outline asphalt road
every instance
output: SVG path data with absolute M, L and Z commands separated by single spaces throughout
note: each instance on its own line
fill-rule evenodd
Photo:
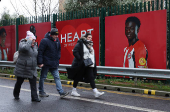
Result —
M 41 98 L 40 97 L 41 101 L 40 103 L 34 102 L 31 101 L 31 96 L 29 83 L 26 79 L 24 83 L 23 82 L 22 89 L 20 95 L 20 100 L 15 100 L 12 93 L 13 93 L 13 88 L 16 81 L 16 79 L 4 78 L 0 77 L 0 112 L 141 112 L 145 111 L 150 112 L 164 112 L 162 111 L 170 112 L 170 98 L 168 97 L 161 97 L 157 96 L 145 95 L 133 93 L 129 93 L 113 91 L 99 90 L 105 92 L 105 94 L 99 98 L 94 98 L 93 92 L 92 92 L 91 88 L 78 87 L 78 91 L 81 95 L 81 97 L 73 97 L 69 95 L 63 99 L 61 99 L 57 91 L 56 92 L 55 84 L 51 83 L 45 83 L 45 91 L 50 95 L 49 97 Z M 71 92 L 72 86 L 70 85 L 63 85 L 63 90 Z M 37 85 L 38 87 L 38 82 Z

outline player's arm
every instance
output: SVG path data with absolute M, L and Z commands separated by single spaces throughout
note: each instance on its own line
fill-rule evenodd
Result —
M 146 47 L 145 49 L 145 45 L 144 47 L 139 47 L 141 48 L 136 49 L 134 55 L 135 53 L 135 67 L 138 68 L 148 68 L 147 65 L 147 61 L 148 53 Z

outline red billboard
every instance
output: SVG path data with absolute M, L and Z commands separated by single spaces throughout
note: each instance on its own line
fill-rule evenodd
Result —
M 6 26 L 0 27 L 0 60 L 3 61 L 13 61 L 13 55 L 16 50 L 16 36 L 15 31 L 16 33 L 15 26 L 16 25 L 12 25 L 10 26 Z
M 105 18 L 105 66 L 123 67 L 136 68 L 149 68 L 162 69 L 166 69 L 167 61 L 167 11 L 165 10 L 158 10 L 160 11 L 155 11 L 138 13 L 122 15 L 114 16 L 110 16 Z
M 35 34 L 37 39 L 36 38 L 36 42 L 37 42 L 39 46 L 41 39 L 43 39 L 45 35 L 45 34 L 51 30 L 51 22 L 46 22 L 42 23 L 37 23 L 29 24 L 19 25 L 18 28 L 18 35 L 19 35 L 18 39 L 20 43 L 20 40 L 26 37 L 26 31 L 30 30 L 30 28 L 34 30 L 35 30 Z
M 99 17 L 94 17 L 92 18 L 79 19 L 73 20 L 62 21 L 56 22 L 56 27 L 59 31 L 59 39 L 61 43 L 61 55 L 60 64 L 72 64 L 73 58 L 74 58 L 72 50 L 73 50 L 79 38 L 83 36 L 86 32 L 90 32 L 92 34 L 93 38 L 92 41 L 93 39 L 94 47 L 93 45 L 95 52 L 96 60 L 96 64 L 99 65 Z

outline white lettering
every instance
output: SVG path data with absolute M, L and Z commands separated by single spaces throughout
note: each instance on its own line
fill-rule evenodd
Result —
M 72 42 L 72 40 L 68 40 L 71 38 L 73 37 L 69 35 L 73 34 L 72 33 L 68 33 L 67 36 L 68 39 L 67 40 L 67 42 Z
M 81 37 L 84 36 L 85 36 L 86 32 L 86 30 L 82 30 L 81 33 Z
M 63 38 L 61 33 L 61 44 L 63 39 L 65 40 L 65 44 L 66 42 L 66 33 L 64 38 Z
M 95 29 L 88 29 L 87 32 L 88 30 L 90 34 L 91 32 L 92 31 Z
M 65 42 L 66 43 L 66 42 L 73 42 L 76 41 L 76 39 L 79 40 L 79 36 L 78 36 L 78 33 L 76 31 L 74 35 L 74 39 L 72 35 L 73 35 L 73 33 L 66 33 L 66 34 L 64 34 L 65 36 L 64 38 L 63 35 L 61 34 L 61 43 Z M 81 37 L 84 36 L 87 32 L 92 33 L 92 31 L 94 31 L 93 27 L 92 29 L 83 30 L 81 31 Z M 67 45 L 67 46 L 70 46 L 70 45 Z M 73 38 L 73 39 L 72 38 Z M 66 45 L 65 45 L 66 46 Z
M 76 37 L 79 41 L 79 38 L 77 32 L 76 32 L 74 36 L 73 42 L 74 40 L 75 42 Z

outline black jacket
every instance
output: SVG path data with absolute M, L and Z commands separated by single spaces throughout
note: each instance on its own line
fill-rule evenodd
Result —
M 59 64 L 59 60 L 61 56 L 61 47 L 59 39 L 57 37 L 57 39 L 55 42 L 54 39 L 50 36 L 50 32 L 49 32 L 45 34 L 45 38 L 42 39 L 39 46 L 38 51 L 38 60 L 37 58 L 38 62 L 37 61 L 38 65 L 43 64 L 45 65 L 43 66 L 47 66 L 51 68 L 58 68 Z
M 77 75 L 81 75 L 81 77 L 80 81 L 83 81 L 88 83 L 89 81 L 88 77 L 87 79 L 86 77 L 83 71 L 84 71 L 84 68 L 85 70 L 83 55 L 84 57 L 83 46 L 83 40 L 81 37 L 77 42 L 77 43 L 74 48 L 73 51 L 74 58 L 72 64 L 71 68 L 67 68 L 68 77 L 69 79 L 73 79 L 74 81 L 74 79 Z M 96 63 L 95 62 L 95 67 L 93 67 L 93 73 L 95 79 L 97 72 L 96 66 Z

